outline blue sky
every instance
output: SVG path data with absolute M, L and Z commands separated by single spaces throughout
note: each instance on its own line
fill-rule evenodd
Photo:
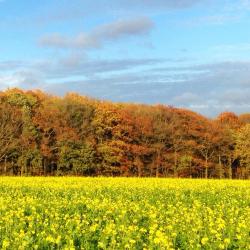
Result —
M 190 109 L 211 117 L 228 110 L 238 113 L 250 112 L 250 0 L 91 0 L 46 0 L 40 1 L 0 0 L 0 32 L 1 36 L 0 57 L 0 89 L 5 89 L 11 87 L 18 87 L 26 89 L 41 89 L 53 94 L 62 95 L 69 91 L 104 99 L 121 102 L 135 102 L 152 104 L 161 103 Z

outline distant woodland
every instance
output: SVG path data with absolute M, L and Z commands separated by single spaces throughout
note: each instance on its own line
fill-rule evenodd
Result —
M 214 119 L 209 119 L 201 115 L 188 110 L 161 105 L 149 106 L 150 105 L 115 103 L 97 100 L 71 93 L 62 98 L 49 95 L 40 91 L 24 91 L 17 89 L 11 89 L 0 93 L 0 172 L 3 175 L 35 176 L 46 175 L 109 176 L 165 177 L 216 178 L 233 178 L 248 179 L 250 175 L 250 113 L 239 115 L 229 112 L 224 112 Z

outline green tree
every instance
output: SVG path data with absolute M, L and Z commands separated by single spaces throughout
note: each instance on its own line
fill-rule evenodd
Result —
M 59 157 L 57 169 L 57 174 L 66 174 L 64 173 L 79 175 L 90 175 L 95 173 L 96 164 L 95 163 L 95 152 L 93 148 L 90 144 L 85 144 L 83 145 L 79 143 L 69 142 L 60 147 L 59 152 Z
M 236 158 L 237 156 L 240 160 L 240 164 L 243 171 L 242 170 L 241 177 L 244 178 L 249 178 L 250 164 L 250 124 L 247 124 L 241 128 L 236 134 L 236 146 L 235 150 Z
M 42 172 L 42 157 L 40 151 L 37 149 L 31 150 L 33 149 L 29 149 L 24 152 L 22 152 L 22 154 L 18 159 L 17 164 L 20 170 L 20 174 L 21 176 L 26 175 L 40 175 Z

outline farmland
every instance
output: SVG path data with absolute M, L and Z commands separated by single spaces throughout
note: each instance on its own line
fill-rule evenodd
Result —
M 113 178 L 41 177 L 0 177 L 0 248 L 5 249 L 250 249 L 250 182 L 237 180 L 203 180 L 181 179 Z

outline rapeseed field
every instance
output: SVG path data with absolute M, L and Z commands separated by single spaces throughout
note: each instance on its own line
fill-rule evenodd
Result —
M 0 177 L 0 249 L 143 249 L 250 249 L 250 181 L 173 179 L 119 178 L 112 178 L 42 177 Z

